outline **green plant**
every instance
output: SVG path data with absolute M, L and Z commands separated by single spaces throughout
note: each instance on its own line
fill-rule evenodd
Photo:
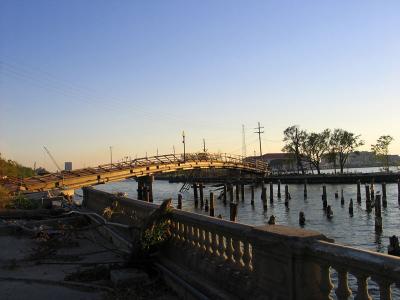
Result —
M 38 208 L 38 204 L 27 198 L 22 194 L 18 194 L 18 195 L 12 198 L 10 202 L 7 206 L 7 208 L 20 209 L 34 209 Z
M 141 242 L 142 248 L 145 252 L 152 252 L 152 250 L 157 250 L 164 242 L 168 240 L 171 234 L 170 231 L 170 221 L 166 219 L 158 222 L 152 226 L 152 227 L 145 230 L 142 236 Z

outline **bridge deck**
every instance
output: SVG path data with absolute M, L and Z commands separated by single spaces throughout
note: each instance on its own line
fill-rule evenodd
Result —
M 264 174 L 267 169 L 267 164 L 261 161 L 250 160 L 237 156 L 222 154 L 195 153 L 195 154 L 177 155 L 173 154 L 142 158 L 115 164 L 107 164 L 92 168 L 86 168 L 69 171 L 64 171 L 41 176 L 36 176 L 20 180 L 8 178 L 3 184 L 8 188 L 13 191 L 23 190 L 28 191 L 43 191 L 55 189 L 73 189 L 115 181 L 131 178 L 135 178 L 159 173 L 163 173 L 194 169 L 208 169 L 212 168 L 219 169 L 235 169 L 257 174 Z

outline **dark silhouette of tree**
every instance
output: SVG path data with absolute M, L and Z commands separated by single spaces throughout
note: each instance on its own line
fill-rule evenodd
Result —
M 312 132 L 306 135 L 306 137 L 302 145 L 303 152 L 308 160 L 311 166 L 315 167 L 319 175 L 320 173 L 320 166 L 321 160 L 325 153 L 329 150 L 330 144 L 330 139 L 331 133 L 329 129 L 326 129 L 319 133 Z
M 361 136 L 345 130 L 341 129 L 335 129 L 331 136 L 330 143 L 330 152 L 335 154 L 339 160 L 340 173 L 342 173 L 348 158 L 351 153 L 356 151 L 355 150 L 359 147 L 365 144 L 360 138 Z
M 383 164 L 384 168 L 386 172 L 389 172 L 389 146 L 393 140 L 393 137 L 389 135 L 383 135 L 377 140 L 377 144 L 371 145 L 371 149 L 372 151 Z
M 304 130 L 300 130 L 298 126 L 294 125 L 295 126 L 291 126 L 284 130 L 284 136 L 283 141 L 285 144 L 282 151 L 287 153 L 292 154 L 296 162 L 297 171 L 299 174 L 300 170 L 303 175 L 304 173 L 304 168 L 302 160 L 303 159 L 302 146 L 305 140 L 307 135 Z

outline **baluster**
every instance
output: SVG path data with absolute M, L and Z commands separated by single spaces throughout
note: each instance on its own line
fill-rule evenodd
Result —
M 171 223 L 171 235 L 174 242 L 176 243 L 178 239 L 177 230 L 177 222 L 173 221 Z
M 198 233 L 199 229 L 197 227 L 193 227 L 193 242 L 194 250 L 198 250 L 199 248 L 199 231 Z
M 241 261 L 242 255 L 241 247 L 240 242 L 240 240 L 236 238 L 234 238 L 233 237 L 232 242 L 234 249 L 233 254 L 235 262 L 235 266 L 240 269 L 244 266 L 243 265 Z
M 357 279 L 357 293 L 354 299 L 357 300 L 368 300 L 372 299 L 369 295 L 367 282 L 368 276 L 364 274 L 359 273 L 359 274 L 356 273 L 355 275 Z
M 380 300 L 390 300 L 392 299 L 391 294 L 391 282 L 387 280 L 378 278 L 373 278 L 374 281 L 379 285 L 380 295 Z
M 234 264 L 233 255 L 232 240 L 231 236 L 226 236 L 226 251 L 227 261 L 230 263 Z
M 226 247 L 225 249 L 224 238 L 223 236 L 220 232 L 218 235 L 218 253 L 219 257 L 223 260 L 225 260 L 225 251 Z
M 202 254 L 205 252 L 205 235 L 204 235 L 205 233 L 203 229 L 201 228 L 199 228 L 199 244 L 200 248 L 199 249 Z
M 330 295 L 333 286 L 330 275 L 330 266 L 326 264 L 322 264 L 320 265 L 321 273 L 321 291 L 324 298 L 325 299 L 332 299 L 332 297 Z
M 181 232 L 180 232 L 182 224 L 180 222 L 176 222 L 176 234 L 177 244 L 181 244 L 182 241 Z
M 347 300 L 350 296 L 352 293 L 348 285 L 348 272 L 343 268 L 336 268 L 338 275 L 338 286 L 335 292 L 339 300 Z
M 208 257 L 212 253 L 211 250 L 211 249 L 210 232 L 208 230 L 204 230 L 205 244 L 205 253 Z
M 188 232 L 189 246 L 190 248 L 194 248 L 195 245 L 194 240 L 193 226 L 192 225 L 188 225 Z
M 214 230 L 211 234 L 211 246 L 212 254 L 214 257 L 218 257 L 217 249 L 218 250 L 217 236 Z
M 183 229 L 184 233 L 182 234 L 184 234 L 184 238 L 185 240 L 184 245 L 185 247 L 189 247 L 190 246 L 189 235 L 188 230 L 188 226 L 187 224 L 183 224 L 184 228 Z
M 249 271 L 253 270 L 252 269 L 251 264 L 251 258 L 250 245 L 248 241 L 247 240 L 243 242 L 244 246 L 243 247 L 243 253 L 242 258 L 244 265 L 245 268 Z

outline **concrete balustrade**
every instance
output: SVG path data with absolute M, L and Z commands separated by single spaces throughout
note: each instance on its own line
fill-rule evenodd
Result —
M 171 238 L 159 256 L 159 262 L 162 267 L 177 275 L 188 284 L 198 289 L 206 296 L 214 299 L 330 299 L 333 291 L 338 299 L 347 299 L 354 293 L 356 299 L 371 299 L 368 288 L 368 280 L 372 280 L 379 290 L 380 299 L 391 299 L 391 283 L 400 284 L 400 258 L 337 244 L 318 232 L 277 225 L 251 226 L 174 209 L 171 215 Z M 112 216 L 112 221 L 127 224 L 134 224 L 137 218 L 141 219 L 152 212 L 157 206 L 151 203 L 119 197 L 89 188 L 84 188 L 84 205 L 92 210 L 101 213 L 106 205 L 118 200 L 121 207 L 135 218 L 118 215 Z M 357 279 L 356 287 L 352 285 L 353 293 L 350 288 L 349 273 Z M 333 283 L 330 275 L 334 270 L 338 275 Z

